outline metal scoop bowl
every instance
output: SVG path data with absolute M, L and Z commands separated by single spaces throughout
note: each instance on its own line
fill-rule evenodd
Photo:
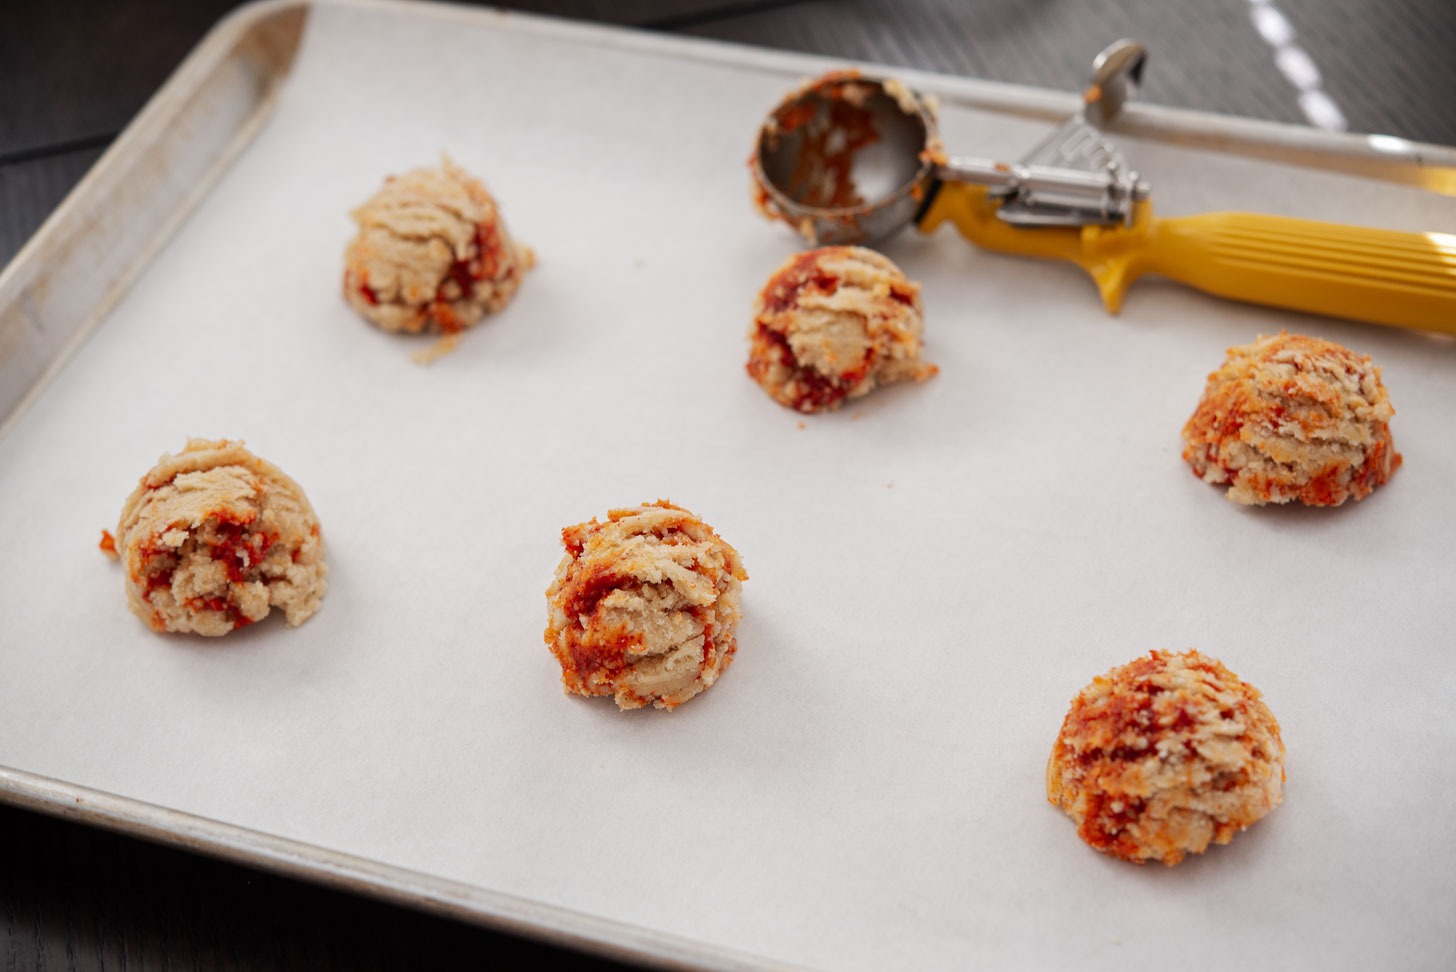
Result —
M 760 194 L 760 208 L 772 217 L 784 219 L 811 243 L 830 245 L 874 242 L 887 237 L 913 222 L 936 175 L 937 165 L 927 149 L 938 143 L 935 120 L 928 106 L 897 82 L 866 78 L 849 71 L 828 75 L 790 95 L 765 120 L 751 164 Z
M 931 106 L 901 82 L 845 71 L 829 74 L 791 93 L 764 121 L 751 161 L 760 211 L 789 224 L 811 245 L 875 243 L 912 223 L 927 234 L 949 220 L 967 240 L 990 250 L 1075 262 L 1091 275 L 1109 312 L 1119 311 L 1128 286 L 1143 274 L 1157 274 L 1225 298 L 1335 317 L 1456 334 L 1456 234 L 1411 233 L 1238 212 L 1220 212 L 1168 219 L 1153 216 L 1147 183 L 1129 167 L 1102 131 L 1134 92 L 1147 57 L 1140 44 L 1120 40 L 1098 55 L 1079 110 L 1016 162 L 945 156 Z

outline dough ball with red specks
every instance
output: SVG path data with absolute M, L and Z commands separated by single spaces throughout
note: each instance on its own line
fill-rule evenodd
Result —
M 606 523 L 593 519 L 561 531 L 566 553 L 548 590 L 549 620 L 544 639 L 561 665 L 564 691 L 581 695 L 613 697 L 620 709 L 677 707 L 713 685 L 735 655 L 741 583 L 748 578 L 737 551 L 694 514 L 661 499 L 656 503 L 609 511 Z
M 1349 499 L 1362 499 L 1390 478 L 1403 459 L 1394 449 L 1388 422 L 1394 413 L 1379 370 L 1367 357 L 1325 340 L 1284 333 L 1260 338 L 1250 345 L 1230 348 L 1224 365 L 1210 375 L 1203 396 L 1182 432 L 1186 445 L 1182 455 L 1197 476 L 1212 484 L 1228 486 L 1227 499 L 1249 506 L 1296 501 L 1312 506 L 1337 506 Z
M 1157 860 L 1171 866 L 1215 843 L 1228 844 L 1234 834 L 1257 822 L 1282 801 L 1285 751 L 1278 724 L 1256 688 L 1242 681 L 1217 660 L 1191 650 L 1183 653 L 1156 651 L 1098 677 L 1075 697 L 1053 748 L 1046 770 L 1047 797 L 1076 822 L 1079 834 L 1092 848 L 1135 863 Z
M 276 607 L 291 627 L 303 623 L 319 609 L 327 588 L 327 572 L 319 522 L 302 489 L 278 468 L 252 454 L 239 441 L 191 439 L 179 455 L 165 454 L 143 478 L 122 509 L 114 547 L 126 570 L 126 588 L 130 609 L 156 631 L 220 636 L 266 617 Z
M 904 380 L 923 381 L 938 373 L 937 366 L 921 361 L 923 321 L 919 285 L 909 281 L 894 263 L 875 251 L 858 247 L 833 246 L 807 251 L 790 258 L 769 278 L 757 300 L 747 372 L 778 403 L 806 414 L 837 408 L 845 401 L 866 395 L 877 387 Z
M 439 168 L 422 168 L 388 179 L 380 190 L 352 214 L 359 231 L 345 251 L 344 296 L 361 316 L 387 331 L 458 333 L 507 306 L 534 260 L 530 250 L 512 241 L 495 201 L 482 183 L 446 157 Z

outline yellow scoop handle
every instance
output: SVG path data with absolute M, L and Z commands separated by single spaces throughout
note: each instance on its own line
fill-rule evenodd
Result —
M 997 217 L 998 202 L 983 186 L 946 181 L 919 222 L 921 231 L 931 232 L 948 219 L 967 240 L 987 249 L 1030 256 L 1067 259 L 1083 267 L 1096 281 L 1107 310 L 1117 313 L 1128 285 L 1145 273 L 1158 274 L 1225 298 L 1374 323 L 1456 334 L 1456 234 L 1406 233 L 1256 214 L 1226 212 L 1165 219 L 1154 217 L 1147 201 L 1139 203 L 1132 225 L 1040 228 L 1015 227 Z

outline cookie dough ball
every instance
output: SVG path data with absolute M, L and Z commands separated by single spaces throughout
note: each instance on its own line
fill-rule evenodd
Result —
M 1393 448 L 1388 422 L 1394 413 L 1378 368 L 1368 358 L 1331 342 L 1282 332 L 1276 337 L 1262 337 L 1250 345 L 1230 348 L 1224 365 L 1210 375 L 1202 398 L 1182 433 L 1186 446 L 1182 455 L 1203 481 L 1228 486 L 1227 499 L 1249 506 L 1297 501 L 1313 506 L 1338 506 L 1349 498 L 1360 499 L 1388 480 L 1403 459 Z
M 875 251 L 857 247 L 825 247 L 800 253 L 786 261 L 770 278 L 758 296 L 747 371 L 779 404 L 807 413 L 833 409 L 880 386 L 903 380 L 923 381 L 938 373 L 936 366 L 921 361 L 923 321 L 919 285 L 907 280 L 895 264 Z
M 568 693 L 614 697 L 620 709 L 635 709 L 649 704 L 670 710 L 710 687 L 734 657 L 741 585 L 747 577 L 737 551 L 692 513 L 663 500 L 653 504 L 609 511 L 607 522 L 592 521 L 563 529 L 562 539 L 567 551 L 547 592 L 550 618 L 544 638 L 561 665 L 563 686 Z
M 1180 654 L 1157 651 L 1097 678 L 1074 698 L 1052 751 L 1046 772 L 1047 796 L 1076 822 L 1080 837 L 1093 848 L 1139 864 L 1155 859 L 1174 866 L 1190 853 L 1201 853 L 1212 843 L 1228 843 L 1234 834 L 1260 819 L 1281 802 L 1285 752 L 1278 724 L 1256 689 L 1241 680 L 1216 660 L 1191 650 Z
M 319 523 L 301 488 L 275 466 L 255 456 L 237 441 L 190 439 L 180 455 L 165 454 L 142 479 L 122 510 L 115 541 L 126 570 L 126 590 L 131 609 L 155 630 L 219 636 L 266 617 L 274 606 L 282 611 L 290 627 L 301 624 L 317 611 L 328 586 Z
M 531 251 L 512 242 L 493 198 L 479 181 L 446 157 L 439 169 L 420 169 L 389 179 L 373 197 L 351 214 L 360 230 L 345 252 L 344 296 L 360 315 L 387 331 L 458 333 L 506 306 L 534 261 Z

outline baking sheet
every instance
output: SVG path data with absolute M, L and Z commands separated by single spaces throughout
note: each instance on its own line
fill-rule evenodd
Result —
M 683 938 L 820 968 L 1062 966 L 1307 964 L 1444 968 L 1456 960 L 1456 743 L 1452 557 L 1456 343 L 1222 303 L 1150 280 L 1137 283 L 1120 318 L 1107 318 L 1080 270 L 973 251 L 948 233 L 897 238 L 886 251 L 924 285 L 932 381 L 805 420 L 774 405 L 742 372 L 752 295 L 796 241 L 751 213 L 744 160 L 756 126 L 796 72 L 516 18 L 446 9 L 318 6 L 274 118 L 0 447 L 0 763 L 347 854 Z M 1090 677 L 1151 648 L 1194 645 L 1261 687 L 1284 728 L 1290 764 L 1285 806 L 1232 844 L 1172 870 L 1131 867 L 1089 852 L 1043 796 L 1043 764 L 1069 699 Z M 93 549 L 139 474 L 190 434 L 241 437 L 303 484 L 323 520 L 333 575 L 323 612 L 296 631 L 271 621 L 216 642 L 152 636 L 125 609 L 120 570 Z M 738 660 L 714 690 L 677 711 L 620 714 L 607 702 L 565 698 L 540 635 L 561 526 L 660 495 L 689 506 L 740 549 L 748 568 Z M 1286 326 L 1370 352 L 1384 368 L 1405 468 L 1370 500 L 1334 511 L 1237 509 L 1181 466 L 1177 432 L 1225 347 Z M 442 149 L 487 179 L 513 229 L 541 258 L 513 305 L 430 369 L 408 360 L 422 344 L 379 333 L 356 320 L 336 292 L 349 211 L 388 173 L 433 161 Z M 1456 200 L 1342 176 L 1178 149 L 1145 138 L 1120 140 L 1166 215 L 1235 207 L 1420 230 L 1456 226 Z M 942 125 L 951 151 L 1013 157 L 1045 130 L 1043 123 L 957 107 L 947 81 Z

